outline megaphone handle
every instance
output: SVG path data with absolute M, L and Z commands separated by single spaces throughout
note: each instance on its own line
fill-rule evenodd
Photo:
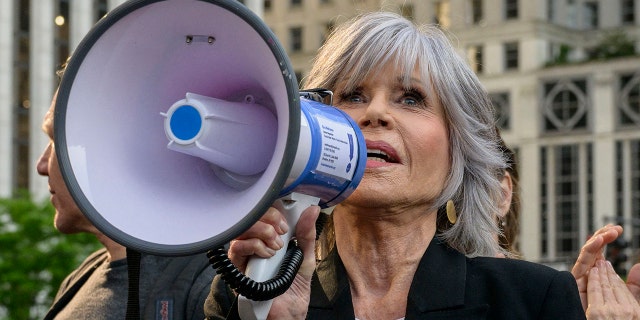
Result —
M 257 282 L 262 282 L 270 279 L 274 277 L 283 260 L 289 241 L 294 234 L 296 225 L 303 211 L 311 206 L 319 204 L 320 198 L 298 193 L 293 193 L 285 197 L 279 199 L 272 205 L 283 213 L 289 226 L 289 231 L 281 236 L 285 246 L 276 252 L 276 254 L 270 258 L 264 258 L 254 257 L 249 260 L 245 273 L 250 278 Z M 259 320 L 266 319 L 272 304 L 273 300 L 259 301 L 253 301 L 241 295 L 238 298 L 238 312 L 242 320 Z

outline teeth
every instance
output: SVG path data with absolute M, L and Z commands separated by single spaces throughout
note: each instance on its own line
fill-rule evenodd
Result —
M 390 157 L 384 152 L 380 150 L 374 149 L 367 149 L 367 153 L 368 155 L 367 160 L 383 162 L 387 162 L 387 161 Z
M 380 155 L 386 158 L 390 157 L 384 152 L 380 150 L 376 149 L 367 149 L 367 154 L 373 154 Z

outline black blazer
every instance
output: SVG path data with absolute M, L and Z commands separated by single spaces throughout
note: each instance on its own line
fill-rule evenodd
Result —
M 409 292 L 405 319 L 585 319 L 575 279 L 569 272 L 556 270 L 549 267 L 521 260 L 484 257 L 468 258 L 434 238 L 420 262 Z M 354 319 L 354 313 L 349 285 L 345 270 L 336 249 L 318 265 L 312 284 L 311 302 L 307 319 Z
M 468 258 L 434 238 L 420 262 L 412 283 L 407 301 L 406 320 L 417 319 L 558 319 L 564 320 L 585 319 L 575 279 L 569 272 L 556 270 L 546 266 L 520 260 L 484 257 Z M 318 264 L 312 280 L 311 296 L 307 319 L 355 319 L 350 289 L 346 271 L 336 249 Z M 237 303 L 228 287 L 216 276 L 204 309 L 208 319 L 239 319 L 237 312 Z

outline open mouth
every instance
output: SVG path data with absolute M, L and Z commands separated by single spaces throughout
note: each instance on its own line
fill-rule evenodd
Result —
M 398 163 L 398 160 L 394 158 L 385 152 L 381 150 L 375 149 L 367 149 L 367 160 L 372 161 L 384 162 L 391 163 Z

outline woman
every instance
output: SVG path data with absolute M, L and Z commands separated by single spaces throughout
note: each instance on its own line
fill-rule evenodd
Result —
M 507 168 L 497 176 L 501 182 L 503 193 L 503 199 L 499 206 L 499 212 L 497 216 L 497 220 L 500 231 L 497 237 L 500 246 L 508 252 L 510 258 L 521 258 L 521 254 L 517 251 L 518 243 L 517 243 L 519 231 L 520 206 L 519 175 L 514 153 L 506 144 L 501 138 L 499 146 L 507 162 Z
M 397 14 L 380 12 L 363 15 L 338 28 L 321 48 L 306 82 L 306 87 L 321 87 L 333 90 L 335 105 L 349 114 L 359 125 L 366 139 L 369 156 L 364 177 L 355 192 L 333 210 L 334 239 L 325 258 L 314 267 L 314 220 L 318 213 L 317 206 L 307 209 L 296 227 L 296 237 L 306 257 L 291 289 L 275 299 L 269 315 L 274 319 L 445 319 L 584 319 L 575 281 L 569 273 L 518 260 L 493 258 L 498 254 L 507 254 L 493 238 L 499 231 L 494 220 L 502 197 L 499 175 L 506 167 L 494 128 L 492 110 L 486 93 L 473 73 L 456 53 L 440 30 L 432 27 L 417 27 Z M 272 207 L 258 223 L 230 245 L 229 256 L 241 269 L 252 254 L 267 257 L 281 246 L 282 216 Z M 228 312 L 234 313 L 233 298 L 217 278 L 214 282 L 206 307 L 210 318 L 225 318 Z

